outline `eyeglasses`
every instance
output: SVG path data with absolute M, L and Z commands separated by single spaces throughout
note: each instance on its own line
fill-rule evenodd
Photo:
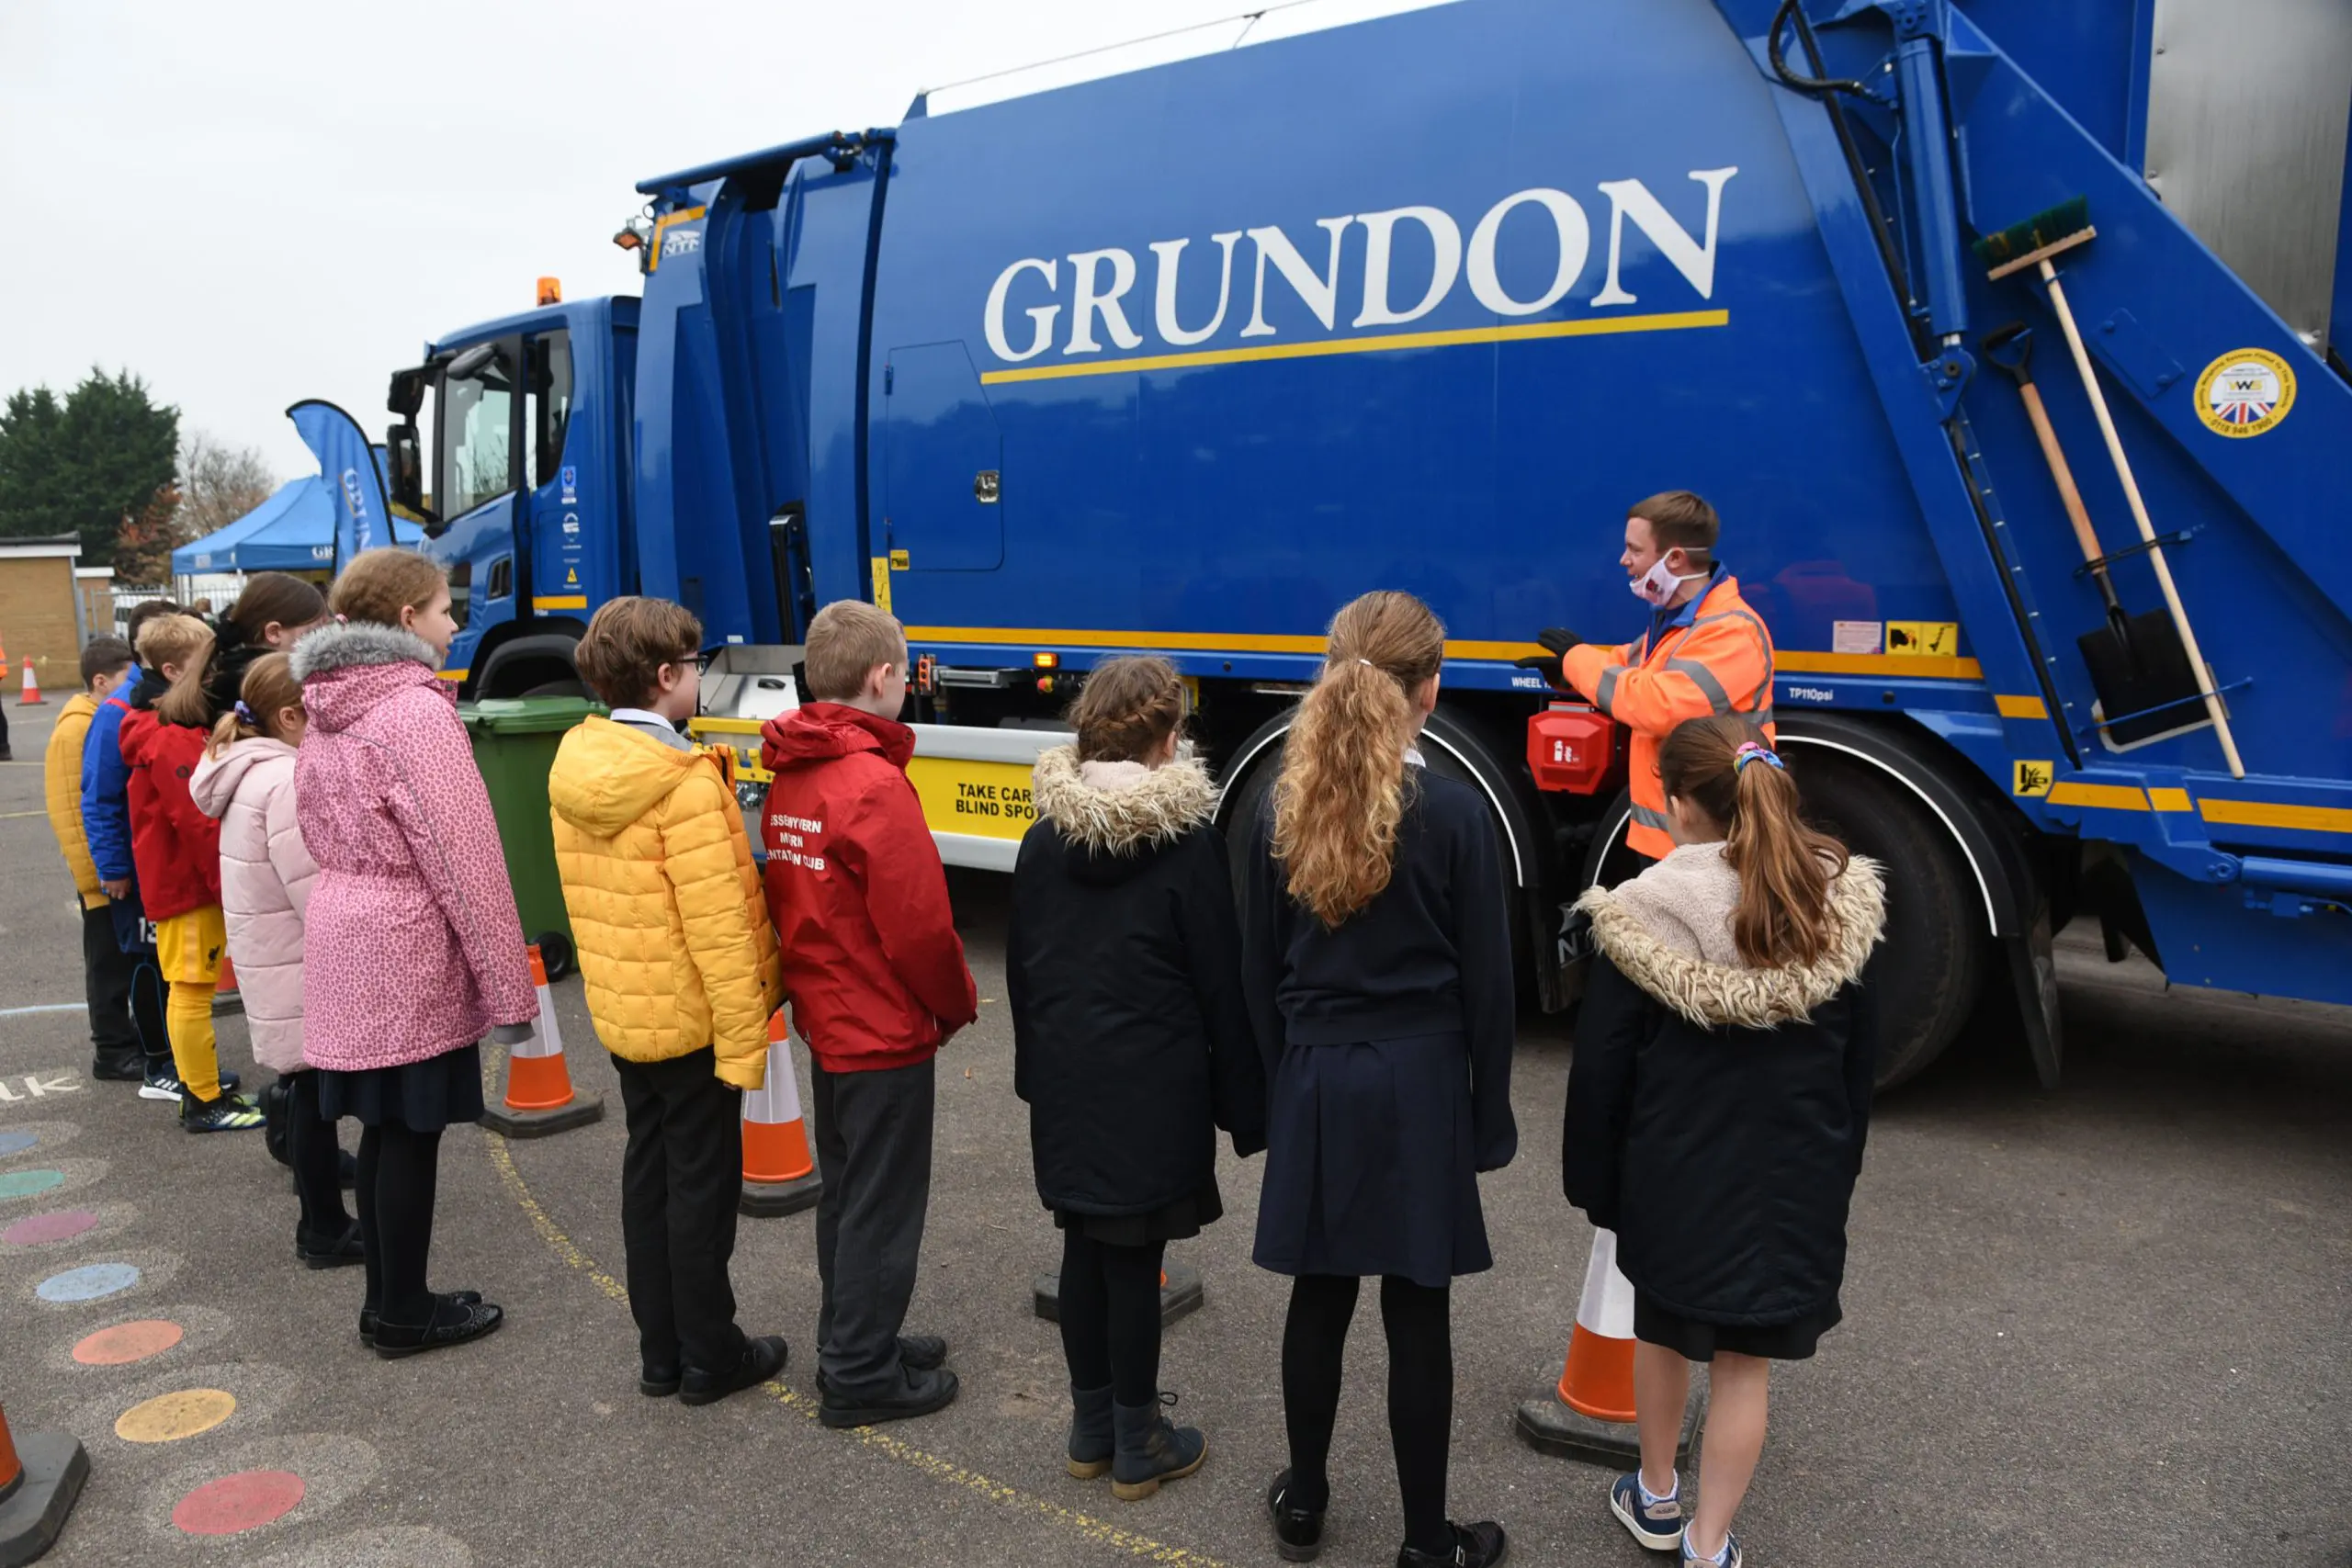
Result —
M 698 674 L 707 674 L 721 650 L 715 649 L 697 653 L 693 661 Z

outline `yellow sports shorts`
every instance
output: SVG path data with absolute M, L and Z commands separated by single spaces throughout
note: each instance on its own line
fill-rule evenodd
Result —
M 217 985 L 225 942 L 225 921 L 221 908 L 209 905 L 158 921 L 156 931 L 158 958 L 164 980 L 171 983 Z

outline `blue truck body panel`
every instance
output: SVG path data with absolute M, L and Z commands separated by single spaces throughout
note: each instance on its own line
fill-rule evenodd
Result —
M 704 615 L 711 642 L 794 643 L 814 604 L 848 596 L 887 602 L 919 650 L 952 666 L 1084 668 L 1111 651 L 1154 649 L 1207 683 L 1311 680 L 1330 611 L 1373 586 L 1418 592 L 1448 623 L 1450 690 L 1539 697 L 1511 661 L 1544 625 L 1627 641 L 1645 622 L 1613 564 L 1627 504 L 1666 488 L 1699 491 L 1725 518 L 1722 555 L 1778 642 L 1777 710 L 1840 712 L 1928 736 L 2002 830 L 2114 845 L 2177 979 L 2352 1001 L 2352 933 L 2339 874 L 2352 860 L 2352 570 L 2337 455 L 2352 448 L 2352 388 L 2162 206 L 2140 176 L 2154 0 L 1808 5 L 1829 74 L 1872 85 L 1841 101 L 1869 172 L 1859 187 L 1829 106 L 1773 79 L 1765 37 L 1776 0 L 1469 1 L 766 153 L 662 180 L 633 358 L 633 409 L 580 457 L 613 510 L 580 507 L 587 544 L 534 567 L 580 570 L 588 604 L 629 590 L 679 597 Z M 2015 388 L 1978 360 L 1977 339 L 2013 319 L 2034 328 L 2041 389 L 2106 551 L 2125 552 L 2138 534 L 2047 299 L 2030 274 L 1991 283 L 1965 244 L 2072 197 L 2086 197 L 2098 236 L 2058 265 L 2246 765 L 2233 778 L 2210 725 L 2118 750 L 2103 739 L 2077 638 L 2105 616 Z M 2216 412 L 2213 375 L 2250 352 L 2284 366 L 2290 401 L 2254 435 Z M 2149 558 L 2121 554 L 2113 577 L 2132 610 L 2161 604 Z M 438 348 L 528 331 L 546 312 L 475 328 Z

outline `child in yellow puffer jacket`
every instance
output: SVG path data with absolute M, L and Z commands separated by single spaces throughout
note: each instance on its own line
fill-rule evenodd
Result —
M 591 1017 L 617 1069 L 629 1134 L 623 1171 L 623 1219 L 630 1305 L 640 1333 L 641 1393 L 704 1404 L 775 1377 L 787 1355 L 782 1337 L 747 1337 L 737 1325 L 728 1265 L 734 1247 L 741 1165 L 741 1092 L 764 1084 L 769 1019 L 781 1001 L 780 957 L 740 810 L 716 758 L 697 751 L 677 728 L 696 711 L 702 626 L 685 608 L 667 601 L 627 596 L 599 608 L 575 651 L 580 674 L 612 708 L 610 718 L 592 716 L 564 737 L 548 777 L 555 847 Z

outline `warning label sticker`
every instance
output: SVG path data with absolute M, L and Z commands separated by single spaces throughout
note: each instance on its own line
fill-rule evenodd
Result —
M 2227 437 L 2241 438 L 2262 434 L 2282 422 L 2293 407 L 2297 384 L 2292 367 L 2280 356 L 2258 348 L 2245 348 L 2219 356 L 2207 367 L 2195 383 L 2194 399 L 2197 414 L 2211 430 Z
M 1833 624 L 1833 652 L 1838 654 L 1875 655 L 1881 651 L 1883 637 L 1883 624 L 1876 621 L 1840 621 Z
M 1892 656 L 1951 657 L 1957 654 L 1957 623 L 1890 621 L 1885 623 L 1887 653 Z

